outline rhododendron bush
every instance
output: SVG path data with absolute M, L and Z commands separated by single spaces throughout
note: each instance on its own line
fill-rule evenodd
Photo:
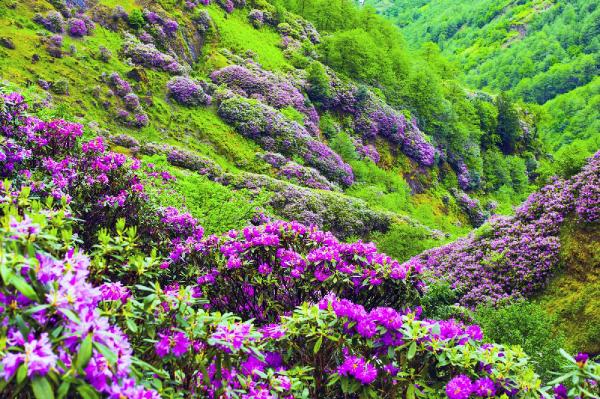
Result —
M 569 217 L 575 219 L 577 223 L 598 223 L 600 216 L 600 152 L 594 155 L 580 173 L 567 180 L 558 179 L 530 196 L 517 210 L 514 217 L 493 217 L 488 224 L 468 237 L 443 247 L 430 250 L 410 260 L 407 264 L 431 270 L 436 276 L 446 278 L 463 293 L 461 303 L 472 307 L 482 302 L 495 302 L 508 298 L 529 296 L 540 290 L 559 267 L 560 231 L 564 221 Z
M 296 222 L 274 221 L 217 236 L 206 236 L 200 223 L 187 212 L 158 206 L 147 187 L 164 185 L 174 177 L 109 150 L 101 139 L 81 141 L 82 126 L 61 120 L 43 121 L 26 114 L 27 107 L 20 94 L 3 95 L 0 104 L 0 172 L 4 180 L 0 186 L 0 393 L 1 397 L 166 398 L 359 398 L 596 397 L 599 366 L 582 353 L 573 358 L 566 354 L 563 375 L 545 389 L 522 350 L 484 342 L 480 327 L 455 320 L 437 321 L 421 317 L 419 298 L 425 290 L 422 267 L 416 263 L 403 265 L 364 242 L 345 243 L 326 232 Z M 595 216 L 588 203 L 576 209 L 587 220 Z M 179 152 L 173 156 L 182 162 L 191 157 Z

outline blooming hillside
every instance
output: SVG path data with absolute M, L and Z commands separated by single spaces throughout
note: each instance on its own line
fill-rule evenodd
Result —
M 3 139 L 2 174 L 2 286 L 0 290 L 6 343 L 1 358 L 2 390 L 40 398 L 71 395 L 138 398 L 167 397 L 334 397 L 351 394 L 384 397 L 440 397 L 461 398 L 506 395 L 539 398 L 541 382 L 519 349 L 483 343 L 481 328 L 453 320 L 439 321 L 420 318 L 419 298 L 427 289 L 421 277 L 422 269 L 414 264 L 402 265 L 366 243 L 342 244 L 331 234 L 293 222 L 273 222 L 207 237 L 196 219 L 174 208 L 158 207 L 146 187 L 167 185 L 172 176 L 125 156 L 107 150 L 101 138 L 81 142 L 81 126 L 62 120 L 44 121 L 26 114 L 27 105 L 18 93 L 2 96 L 1 126 Z M 567 354 L 573 393 L 594 390 L 598 366 L 581 353 L 574 361 Z M 575 206 L 578 213 L 588 220 L 597 216 L 587 202 Z M 554 389 L 557 398 L 568 390 L 561 384 Z M 594 162 L 584 173 L 596 172 Z
M 396 28 L 367 9 L 355 8 L 351 1 L 291 0 L 26 0 L 0 3 L 0 398 L 235 398 L 324 398 L 328 399 L 415 398 L 596 398 L 600 393 L 593 326 L 562 349 L 561 325 L 530 298 L 543 292 L 547 304 L 556 304 L 556 284 L 572 268 L 561 268 L 573 250 L 574 232 L 598 230 L 598 155 L 580 171 L 577 163 L 552 169 L 539 139 L 536 110 L 504 96 L 466 90 L 456 69 L 438 53 L 410 51 Z M 530 306 L 516 324 L 507 305 Z M 577 324 L 588 307 L 569 305 Z M 571 301 L 583 302 L 593 290 L 586 290 Z M 512 207 L 534 192 L 512 217 Z M 580 278 L 593 280 L 595 273 L 583 272 Z M 548 181 L 556 171 L 563 178 Z
M 579 225 L 597 225 L 600 219 L 600 152 L 594 155 L 580 173 L 567 180 L 558 179 L 530 196 L 516 211 L 515 217 L 496 217 L 480 230 L 449 245 L 427 251 L 411 260 L 404 265 L 431 270 L 437 278 L 447 278 L 461 294 L 461 303 L 472 307 L 486 301 L 495 302 L 509 298 L 530 296 L 543 288 L 560 266 L 560 232 L 563 225 L 572 218 Z

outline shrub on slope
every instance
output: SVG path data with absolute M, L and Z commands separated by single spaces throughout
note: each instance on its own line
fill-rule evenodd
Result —
M 579 224 L 597 224 L 600 217 L 600 152 L 594 155 L 580 173 L 567 180 L 558 179 L 530 196 L 516 211 L 516 215 L 512 217 L 495 217 L 486 225 L 468 237 L 443 247 L 430 250 L 410 260 L 409 263 L 429 270 L 437 277 L 448 278 L 454 287 L 463 293 L 461 303 L 470 306 L 489 301 L 496 302 L 508 298 L 529 296 L 538 291 L 547 284 L 549 277 L 555 273 L 559 265 L 560 237 L 560 229 L 566 219 L 572 218 Z

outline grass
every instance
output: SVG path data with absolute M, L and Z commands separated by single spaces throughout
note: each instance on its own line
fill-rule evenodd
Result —
M 280 35 L 271 28 L 267 27 L 256 29 L 247 22 L 247 10 L 236 10 L 231 14 L 226 13 L 216 5 L 212 5 L 207 8 L 217 28 L 219 41 L 218 45 L 222 48 L 228 48 L 241 55 L 245 53 L 249 50 L 256 54 L 256 61 L 260 63 L 265 69 L 276 71 L 289 70 L 291 67 L 279 47 L 281 40 Z

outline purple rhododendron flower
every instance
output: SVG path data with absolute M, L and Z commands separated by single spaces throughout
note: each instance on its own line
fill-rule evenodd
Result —
M 471 381 L 468 376 L 464 375 L 460 375 L 450 380 L 446 386 L 446 393 L 449 399 L 468 399 L 473 392 L 473 385 Z

